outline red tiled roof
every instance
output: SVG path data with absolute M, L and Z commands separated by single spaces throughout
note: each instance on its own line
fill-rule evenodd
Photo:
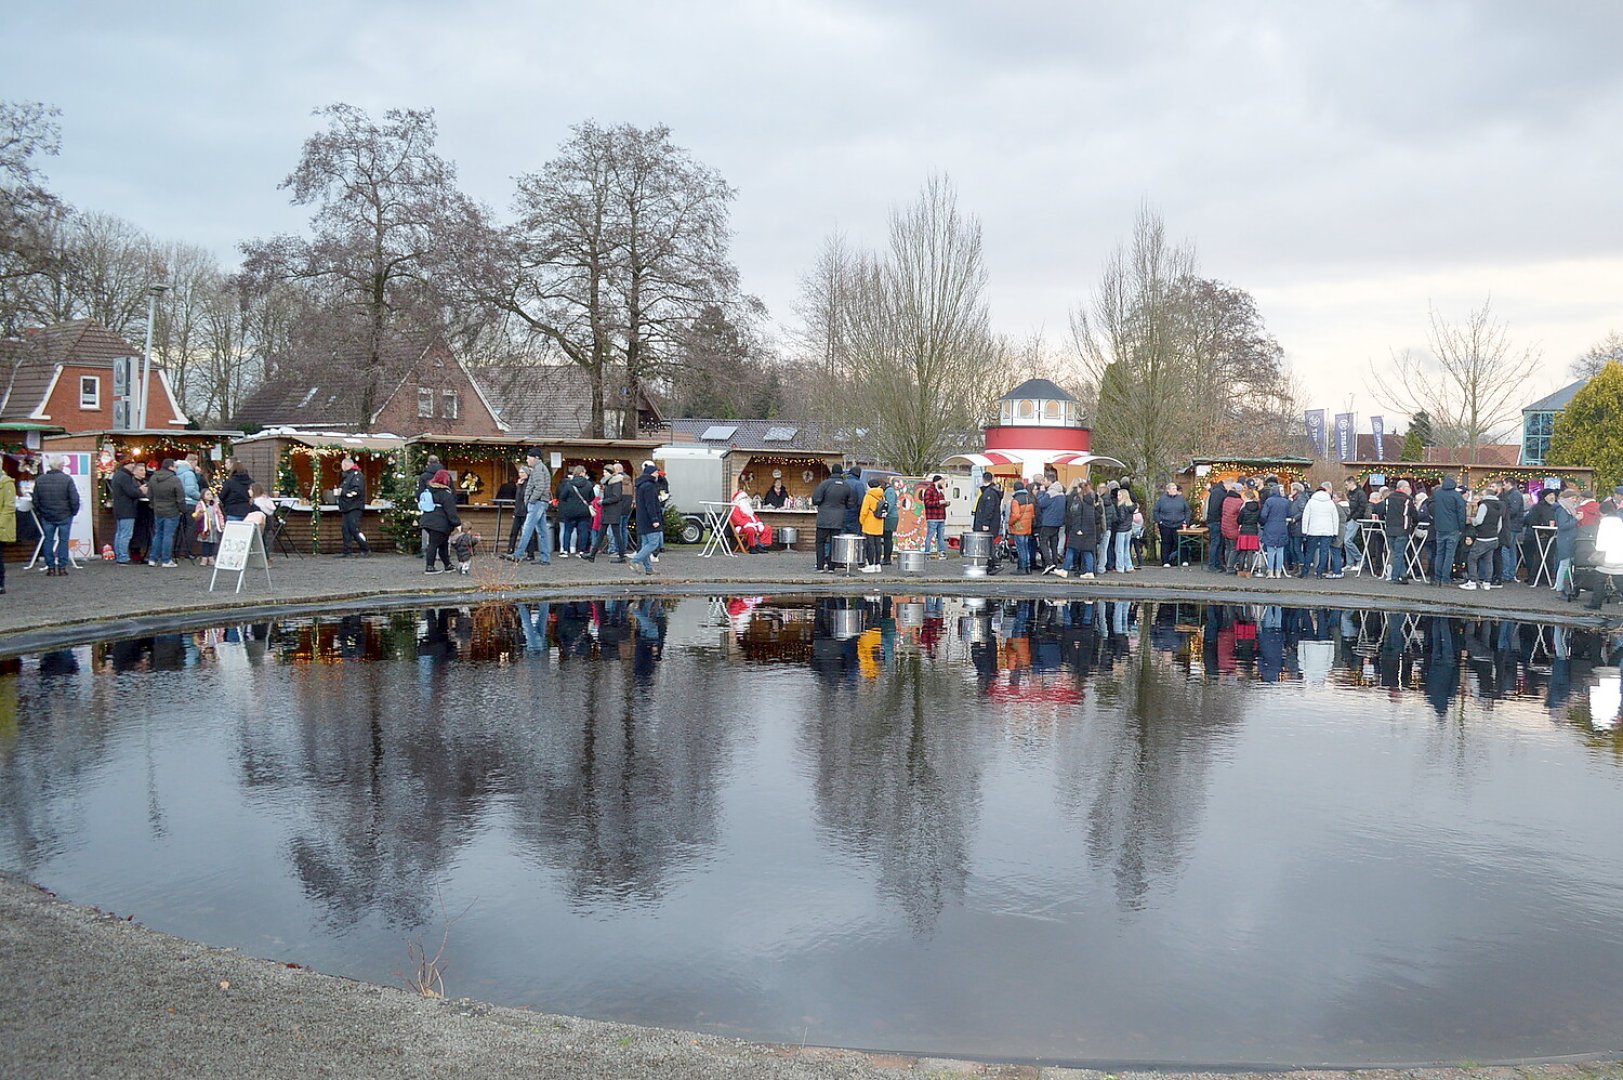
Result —
M 25 330 L 21 339 L 0 340 L 0 420 L 24 420 L 40 408 L 61 363 L 111 369 L 113 359 L 141 355 L 141 350 L 110 330 L 91 320 L 85 319 Z

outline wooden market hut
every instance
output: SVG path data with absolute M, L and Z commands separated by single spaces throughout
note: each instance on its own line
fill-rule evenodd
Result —
M 115 527 L 107 481 L 121 460 L 136 459 L 152 465 L 170 457 L 179 460 L 192 453 L 199 454 L 205 475 L 217 468 L 241 433 L 237 431 L 168 429 L 102 430 L 43 436 L 42 452 L 46 454 L 88 454 L 95 474 L 96 512 L 92 518 L 93 542 L 97 547 L 111 540 Z
M 274 428 L 254 435 L 239 437 L 230 451 L 271 495 L 287 507 L 287 536 L 298 552 L 341 550 L 341 523 L 331 490 L 340 484 L 342 457 L 352 456 L 366 477 L 368 503 L 363 513 L 362 530 L 373 550 L 386 550 L 393 546 L 382 518 L 392 506 L 384 491 L 388 474 L 406 441 L 398 436 L 352 434 L 284 428 Z
M 578 437 L 538 436 L 528 438 L 451 436 L 427 434 L 409 440 L 407 454 L 413 470 L 432 453 L 452 475 L 452 489 L 456 492 L 464 524 L 501 546 L 489 550 L 504 550 L 513 510 L 512 498 L 498 498 L 504 487 L 516 480 L 516 471 L 531 446 L 542 450 L 542 465 L 550 471 L 554 491 L 575 465 L 584 465 L 595 480 L 611 462 L 620 462 L 633 478 L 662 440 L 654 438 L 634 439 L 594 439 Z
M 1314 459 L 1298 457 L 1194 457 L 1177 476 L 1195 521 L 1204 521 L 1206 498 L 1211 485 L 1225 480 L 1275 476 L 1287 487 L 1295 481 L 1307 482 L 1309 473 L 1315 464 Z M 1149 493 L 1153 503 L 1154 493 Z
M 764 497 L 777 479 L 783 480 L 790 502 L 782 509 L 760 508 L 760 518 L 776 530 L 788 526 L 798 530 L 798 544 L 809 548 L 814 532 L 815 509 L 810 506 L 810 496 L 831 473 L 833 465 L 845 463 L 849 456 L 837 448 L 841 440 L 837 434 L 817 424 L 790 420 L 749 420 L 688 418 L 672 420 L 670 444 L 708 447 L 724 451 L 720 490 L 712 497 L 721 501 L 731 497 L 741 481 L 753 496 Z

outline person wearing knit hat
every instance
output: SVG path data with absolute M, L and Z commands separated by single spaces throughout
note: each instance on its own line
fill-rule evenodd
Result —
M 663 544 L 663 507 L 661 503 L 656 465 L 651 461 L 644 463 L 641 473 L 635 485 L 634 500 L 637 530 L 640 543 L 639 549 L 629 562 L 630 567 L 639 567 L 648 575 L 654 574 L 652 556 Z
M 455 572 L 449 552 L 449 538 L 452 531 L 461 524 L 454 493 L 449 490 L 451 479 L 450 473 L 442 467 L 432 474 L 420 499 L 421 527 L 427 538 L 424 549 L 426 574 Z M 443 564 L 443 569 L 436 569 L 436 558 Z

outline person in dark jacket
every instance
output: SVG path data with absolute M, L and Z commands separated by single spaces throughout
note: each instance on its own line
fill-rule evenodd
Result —
M 847 482 L 842 465 L 835 464 L 831 470 L 831 475 L 816 488 L 812 496 L 812 503 L 816 510 L 816 572 L 833 573 L 833 566 L 830 558 L 833 539 L 844 527 L 850 505 L 856 502 L 860 510 L 860 501 L 854 487 Z
M 634 495 L 627 487 L 625 474 L 620 463 L 614 462 L 603 479 L 599 501 L 602 526 L 594 542 L 591 552 L 584 556 L 589 561 L 594 561 L 597 555 L 605 551 L 611 539 L 616 543 L 616 563 L 624 563 L 628 561 L 626 526 L 627 517 L 632 507 Z
M 1502 540 L 1497 557 L 1499 561 L 1499 579 L 1502 584 L 1516 581 L 1517 567 L 1517 554 L 1523 539 L 1528 508 L 1523 492 L 1515 482 L 1506 480 L 1502 485 L 1499 497 L 1504 514 L 1504 527 Z
M 1496 567 L 1496 554 L 1503 518 L 1503 509 L 1495 493 L 1494 485 L 1488 484 L 1476 502 L 1467 539 L 1469 549 L 1468 564 L 1468 580 L 1462 583 L 1462 589 L 1490 589 L 1495 587 Z
M 1305 561 L 1305 539 L 1301 529 L 1301 521 L 1311 494 L 1302 482 L 1293 482 L 1290 486 L 1290 512 L 1288 522 L 1288 530 L 1289 540 L 1286 546 L 1286 569 L 1297 570 L 1303 566 Z
M 449 550 L 450 532 L 461 524 L 454 493 L 449 489 L 451 478 L 448 471 L 441 469 L 432 476 L 426 489 L 430 493 L 435 509 L 423 512 L 420 524 L 429 537 L 425 550 L 425 574 L 454 572 L 456 568 L 452 562 Z M 443 569 L 436 569 L 436 559 L 443 563 Z
M 233 459 L 228 468 L 228 474 L 222 485 L 220 492 L 220 504 L 228 522 L 244 520 L 253 507 L 249 489 L 254 482 L 243 462 Z
M 443 465 L 437 455 L 430 455 L 426 460 L 424 470 L 420 473 L 417 485 L 417 495 L 428 487 L 437 473 L 443 469 Z
M 1467 515 L 1466 505 L 1458 490 L 1455 477 L 1445 477 L 1431 502 L 1435 553 L 1433 563 L 1434 582 L 1439 585 L 1453 585 L 1453 569 L 1460 545 Z
M 1383 531 L 1390 562 L 1388 579 L 1394 583 L 1402 583 L 1408 579 L 1406 561 L 1409 537 L 1413 527 L 1413 519 L 1410 484 L 1407 480 L 1398 482 L 1396 489 L 1388 493 L 1383 505 Z
M 1284 577 L 1290 561 L 1287 557 L 1287 550 L 1291 542 L 1291 522 L 1293 503 L 1274 485 L 1259 510 L 1260 542 L 1266 556 L 1266 577 Z
M 635 519 L 640 542 L 639 551 L 629 559 L 629 566 L 642 568 L 646 574 L 651 576 L 654 572 L 652 558 L 663 544 L 664 532 L 663 509 L 656 466 L 646 462 L 634 488 Z
M 863 474 L 859 467 L 854 467 L 849 470 L 847 477 L 851 493 L 851 499 L 847 506 L 842 526 L 843 531 L 847 534 L 861 535 L 863 531 L 860 518 L 860 509 L 869 484 L 862 480 Z
M 1153 517 L 1158 530 L 1161 550 L 1162 566 L 1169 567 L 1177 565 L 1180 560 L 1178 531 L 1190 523 L 1190 508 L 1177 483 L 1169 483 L 1163 494 L 1158 497 L 1153 509 Z
M 1113 546 L 1113 561 L 1109 568 L 1122 573 L 1136 572 L 1131 551 L 1135 515 L 1138 511 L 1130 487 L 1124 484 L 1116 492 L 1115 514 L 1110 518 Z
M 972 531 L 998 533 L 1002 524 L 1002 507 L 1003 493 L 994 476 L 990 472 L 982 474 L 981 485 L 972 513 Z
M 369 544 L 361 531 L 361 522 L 367 499 L 366 486 L 364 473 L 352 457 L 345 455 L 341 461 L 341 483 L 334 491 L 335 501 L 341 516 L 342 549 L 339 557 L 350 557 L 353 545 L 355 554 L 364 556 L 370 554 Z
M 1215 572 L 1224 571 L 1227 566 L 1225 539 L 1222 529 L 1224 504 L 1234 495 L 1229 481 L 1225 480 L 1211 484 L 1205 506 L 1205 522 L 1208 532 L 1208 547 L 1207 570 Z
M 1036 497 L 1037 507 L 1038 545 L 1044 564 L 1044 573 L 1057 573 L 1063 569 L 1060 552 L 1061 548 L 1061 538 L 1065 528 L 1067 505 L 1067 496 L 1063 485 L 1056 480 L 1047 483 Z
M 173 558 L 174 540 L 184 512 L 185 496 L 184 486 L 174 469 L 174 459 L 165 459 L 148 480 L 149 501 L 154 521 L 153 541 L 149 563 L 173 569 L 177 564 Z
M 576 464 L 558 488 L 558 513 L 560 524 L 558 558 L 566 558 L 571 554 L 584 555 L 589 553 L 591 546 L 590 526 L 592 515 L 593 486 L 585 466 Z
M 142 463 L 131 460 L 123 463 L 109 478 L 109 487 L 112 495 L 115 524 L 114 546 L 116 559 L 119 564 L 128 565 L 131 561 L 130 549 L 141 499 L 146 496 L 145 467 Z
M 33 498 L 35 512 L 41 522 L 43 535 L 41 549 L 47 565 L 47 576 L 65 576 L 70 565 L 70 544 L 71 524 L 82 508 L 77 486 L 66 470 L 69 460 L 65 457 L 51 457 L 46 460 L 46 470 L 35 483 Z
M 1349 542 L 1352 546 L 1352 551 L 1349 555 L 1349 568 L 1355 561 L 1361 561 L 1364 555 L 1361 542 L 1362 530 L 1361 522 L 1370 516 L 1369 499 L 1360 482 L 1354 477 L 1348 476 L 1345 481 L 1348 515 L 1349 520 L 1344 537 L 1344 545 Z M 1357 559 L 1352 559 L 1352 553 L 1356 553 Z
M 1541 578 L 1545 582 L 1552 582 L 1554 567 L 1547 552 L 1541 557 L 1540 537 L 1550 535 L 1535 531 L 1541 527 L 1547 528 L 1555 525 L 1557 491 L 1551 487 L 1540 491 L 1537 498 L 1528 510 L 1524 523 L 1523 560 L 1528 572 L 1527 582 L 1531 585 Z
M 1077 573 L 1083 578 L 1094 578 L 1096 565 L 1096 550 L 1102 525 L 1102 513 L 1099 502 L 1091 485 L 1079 480 L 1066 500 L 1067 573 Z

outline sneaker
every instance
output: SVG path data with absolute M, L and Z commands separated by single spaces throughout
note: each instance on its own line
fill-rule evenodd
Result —
M 162 566 L 165 568 L 174 568 L 178 567 L 178 563 L 172 560 L 163 563 Z
M 1487 589 L 1498 589 L 1504 587 L 1502 583 L 1483 583 L 1482 588 Z
M 1053 573 L 1057 576 L 1063 578 L 1068 578 L 1070 573 L 1070 572 L 1062 568 L 1054 568 Z
M 1095 578 L 1095 574 L 1092 572 L 1085 572 L 1080 575 L 1080 579 L 1086 580 Z
M 557 558 L 564 559 L 569 557 L 569 553 L 566 551 L 559 551 L 556 556 Z
M 1473 581 L 1467 581 L 1459 586 L 1460 589 L 1465 590 L 1477 590 L 1477 584 Z
M 657 564 L 660 560 L 658 554 L 651 554 L 650 557 L 651 564 Z
M 867 573 L 879 573 L 882 571 L 882 567 L 878 564 L 874 564 L 863 568 L 862 572 Z

